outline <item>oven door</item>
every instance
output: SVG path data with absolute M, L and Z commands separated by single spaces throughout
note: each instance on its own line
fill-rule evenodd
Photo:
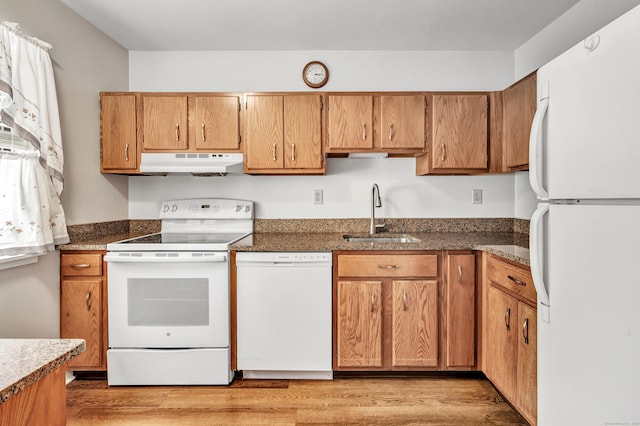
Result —
M 224 252 L 110 252 L 104 257 L 108 264 L 108 323 L 110 348 L 223 348 L 230 346 L 229 281 L 228 253 Z

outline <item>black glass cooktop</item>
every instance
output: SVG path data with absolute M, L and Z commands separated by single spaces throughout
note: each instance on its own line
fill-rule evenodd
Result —
M 223 244 L 232 242 L 244 236 L 246 234 L 238 233 L 213 233 L 209 234 L 205 233 L 176 233 L 164 234 L 158 233 L 137 238 L 127 241 L 120 242 L 119 244 L 205 244 Z

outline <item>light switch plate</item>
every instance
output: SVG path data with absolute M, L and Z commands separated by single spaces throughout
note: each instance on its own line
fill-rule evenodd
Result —
M 323 204 L 323 190 L 321 189 L 317 189 L 313 191 L 313 197 L 314 203 L 315 205 L 319 205 Z

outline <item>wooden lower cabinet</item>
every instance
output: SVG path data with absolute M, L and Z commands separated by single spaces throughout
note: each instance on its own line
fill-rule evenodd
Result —
M 334 334 L 334 370 L 409 370 L 438 369 L 440 361 L 440 340 L 439 321 L 440 315 L 438 254 L 413 254 L 375 253 L 334 254 Z
M 399 281 L 394 280 L 390 283 L 392 287 L 392 363 L 392 367 L 438 367 L 438 335 L 438 282 L 434 280 L 403 280 Z
M 485 254 L 486 264 L 484 315 L 484 372 L 489 379 L 526 419 L 532 425 L 536 425 L 537 409 L 537 316 L 535 291 L 529 270 L 515 265 L 494 256 Z
M 382 367 L 382 281 L 338 281 L 337 285 L 338 313 L 337 317 L 336 352 L 337 357 L 336 366 L 341 367 Z
M 476 322 L 477 318 L 476 311 L 476 255 L 472 252 L 447 252 L 445 256 L 446 285 L 445 304 L 445 323 L 446 337 L 445 358 L 444 362 L 447 369 L 471 369 L 476 367 Z
M 86 340 L 86 350 L 68 363 L 67 368 L 74 370 L 89 370 L 102 371 L 106 370 L 106 352 L 108 344 L 107 333 L 107 310 L 106 269 L 103 262 L 104 251 L 83 252 L 65 252 L 61 254 L 60 322 L 60 338 L 78 338 Z

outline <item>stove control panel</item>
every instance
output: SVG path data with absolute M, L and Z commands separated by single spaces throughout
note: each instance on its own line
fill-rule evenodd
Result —
M 161 203 L 159 215 L 160 219 L 253 219 L 253 201 L 230 199 L 185 199 L 183 200 L 175 200 L 165 201 Z

